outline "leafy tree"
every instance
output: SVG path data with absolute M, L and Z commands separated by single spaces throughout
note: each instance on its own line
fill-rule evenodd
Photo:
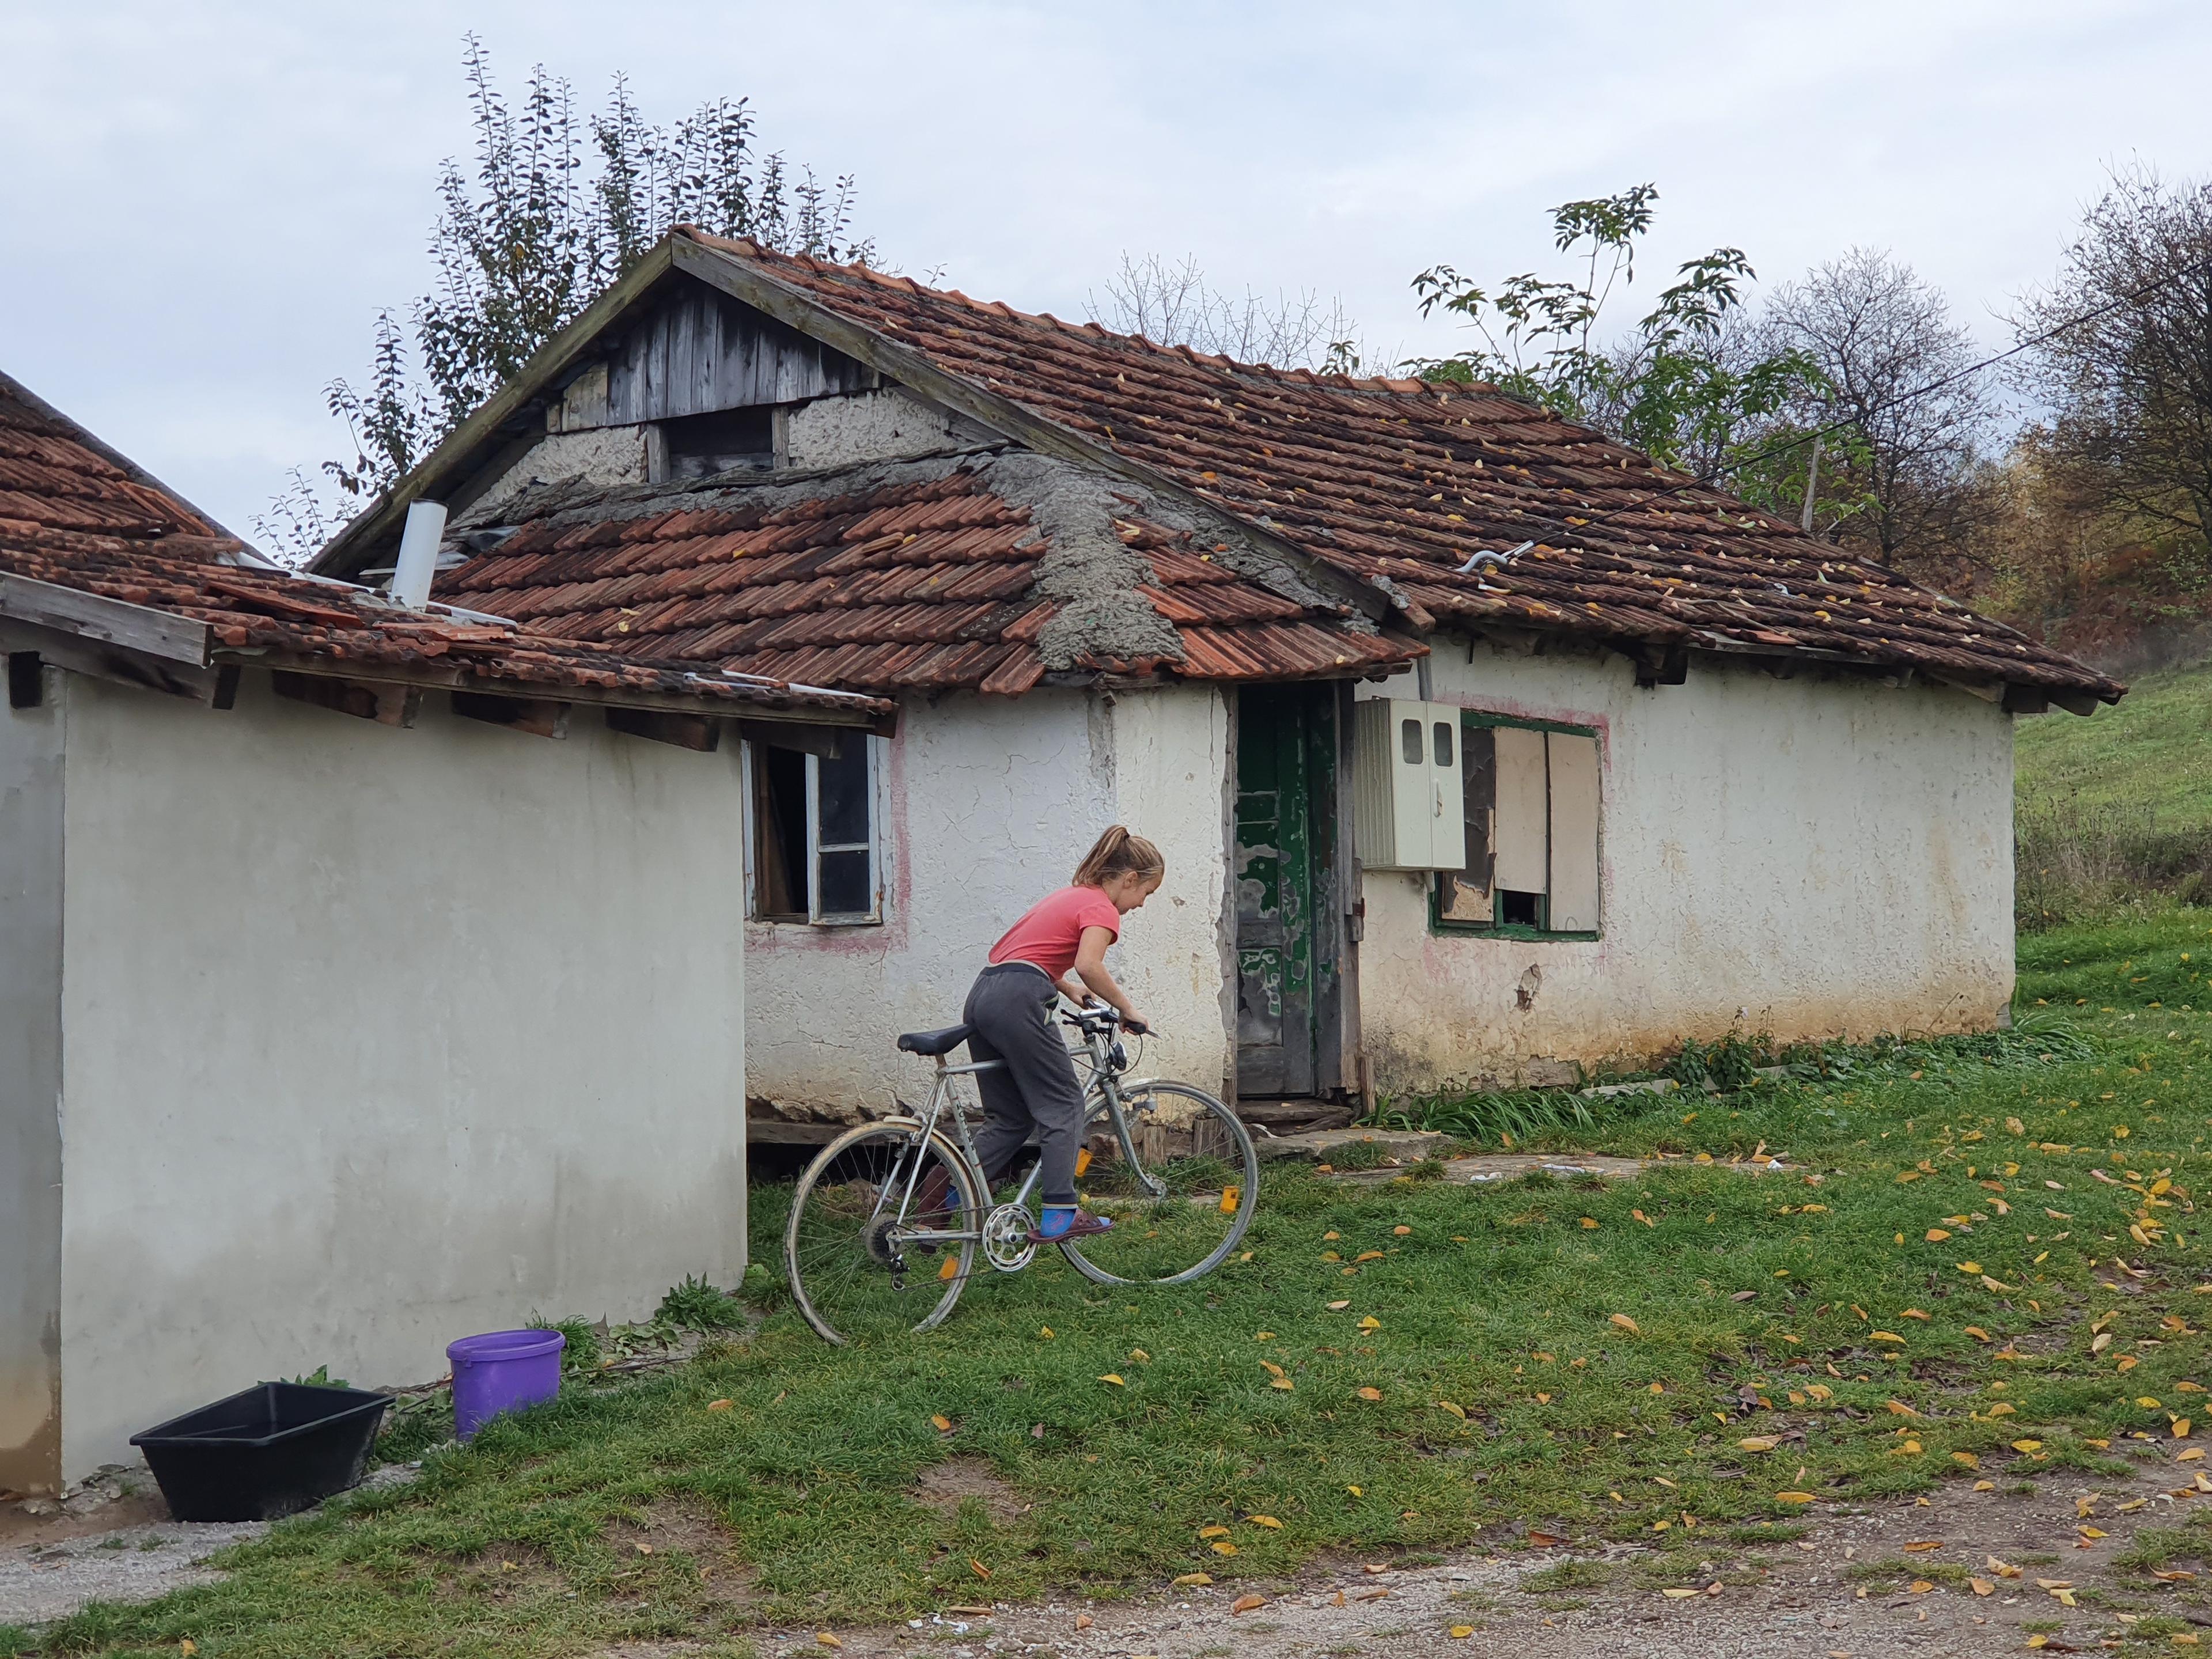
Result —
M 716 99 L 667 128 L 646 121 L 618 74 L 604 112 L 580 118 L 568 83 L 537 65 L 517 107 L 496 87 L 487 48 L 471 33 L 462 57 L 475 143 L 472 161 L 444 163 L 429 249 L 436 276 L 431 289 L 403 310 L 379 311 L 368 374 L 362 385 L 341 377 L 325 388 L 327 409 L 347 428 L 349 456 L 321 464 L 321 483 L 301 468 L 255 525 L 259 535 L 301 559 L 310 556 L 356 507 L 390 486 L 679 222 L 839 262 L 868 259 L 873 244 L 853 237 L 854 179 L 847 174 L 827 183 L 757 144 L 756 118 L 746 100 Z
M 1440 309 L 1465 318 L 1480 343 L 1458 354 L 1413 364 L 1431 380 L 1484 383 L 1618 437 L 1673 466 L 1704 476 L 1723 476 L 1768 439 L 1786 412 L 1820 388 L 1820 372 L 1804 351 L 1763 342 L 1742 327 L 1742 286 L 1756 276 L 1741 250 L 1723 246 L 1679 266 L 1675 281 L 1617 343 L 1601 344 L 1599 327 L 1616 292 L 1633 284 L 1638 242 L 1651 228 L 1658 191 L 1648 182 L 1613 197 L 1571 202 L 1553 210 L 1554 246 L 1581 266 L 1573 278 L 1547 279 L 1528 272 L 1485 288 L 1443 263 L 1420 272 L 1412 282 L 1425 316 Z M 1789 481 L 1771 467 L 1733 482 L 1756 498 L 1786 488 Z
M 2075 488 L 2105 508 L 2136 520 L 2191 549 L 2200 571 L 2212 560 L 2212 182 L 2168 182 L 2147 166 L 2114 173 L 2106 194 L 2089 210 L 2051 289 L 2024 301 L 2013 320 L 2026 353 L 2023 381 L 2053 411 L 2045 453 Z

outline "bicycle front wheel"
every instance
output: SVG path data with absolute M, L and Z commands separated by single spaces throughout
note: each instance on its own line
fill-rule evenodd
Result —
M 794 1301 L 810 1324 L 825 1340 L 839 1345 L 903 1331 L 927 1332 L 951 1313 L 971 1268 L 987 1199 L 965 1155 L 941 1132 L 924 1136 L 911 1122 L 870 1124 L 851 1130 L 826 1146 L 799 1178 L 785 1231 L 785 1262 Z
M 1133 1083 L 1123 1095 L 1127 1146 L 1103 1100 L 1086 1125 L 1087 1169 L 1079 1181 L 1084 1206 L 1115 1223 L 1112 1231 L 1060 1246 L 1078 1271 L 1099 1283 L 1172 1285 L 1196 1279 L 1216 1267 L 1236 1249 L 1249 1226 L 1258 1199 L 1258 1158 L 1249 1132 L 1228 1105 L 1200 1090 L 1171 1081 Z

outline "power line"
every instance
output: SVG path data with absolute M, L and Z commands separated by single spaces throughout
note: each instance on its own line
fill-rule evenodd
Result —
M 2188 266 L 2155 279 L 2036 334 L 2024 338 L 2000 352 L 1895 397 L 1866 411 L 1793 436 L 1686 481 L 1651 493 L 1635 501 L 1602 512 L 1573 528 L 1578 533 L 1675 495 L 1712 486 L 1726 471 L 1740 471 L 1765 460 L 1862 423 L 1865 420 L 1967 380 L 2060 335 L 2083 325 L 2187 276 L 2212 270 L 2212 261 L 2202 267 Z M 1510 558 L 1534 544 L 1526 543 L 1505 555 L 1489 554 L 1489 558 Z M 1485 555 L 1478 552 L 1462 570 L 1472 568 Z

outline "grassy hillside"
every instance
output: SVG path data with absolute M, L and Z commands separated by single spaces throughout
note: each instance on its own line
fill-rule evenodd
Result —
M 2162 831 L 2195 830 L 2212 827 L 2212 666 L 2203 665 L 2148 676 L 2134 684 L 2124 701 L 2087 719 L 2057 712 L 2020 722 L 2016 742 L 2018 800 L 2024 815 L 2070 806 L 2087 817 L 2123 816 L 2143 822 L 2130 827 Z
M 2145 676 L 2120 703 L 2086 719 L 2057 712 L 2020 722 L 2016 739 L 2019 862 L 2017 915 L 2023 927 L 2037 928 L 2088 919 L 2167 897 L 2199 904 L 2212 902 L 2212 666 L 2203 665 Z

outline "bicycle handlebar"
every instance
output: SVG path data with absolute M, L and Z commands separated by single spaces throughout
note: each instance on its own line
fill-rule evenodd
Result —
M 1109 1032 L 1121 1025 L 1133 1034 L 1140 1036 L 1148 1034 L 1152 1028 L 1141 1020 L 1125 1020 L 1117 1009 L 1103 1005 L 1084 1007 L 1063 1015 L 1064 1022 L 1085 1031 Z

